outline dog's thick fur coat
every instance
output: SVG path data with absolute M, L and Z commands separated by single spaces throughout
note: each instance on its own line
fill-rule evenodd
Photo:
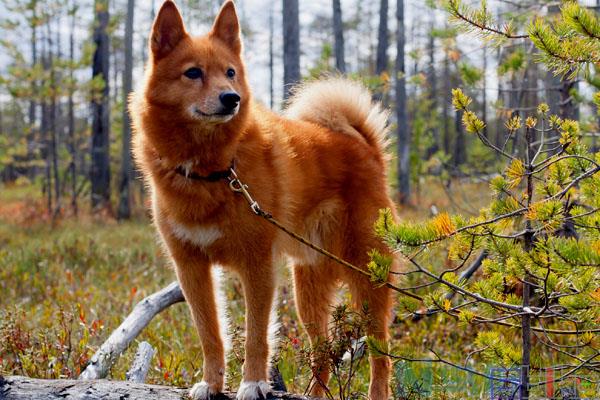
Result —
M 265 396 L 269 390 L 267 370 L 270 355 L 268 333 L 275 292 L 274 260 L 284 255 L 292 259 L 296 307 L 313 344 L 327 335 L 327 325 L 335 290 L 339 282 L 347 284 L 356 307 L 367 305 L 372 320 L 369 334 L 383 340 L 387 339 L 392 299 L 389 288 L 374 288 L 367 277 L 346 269 L 292 239 L 252 213 L 243 197 L 232 192 L 225 181 L 210 182 L 189 179 L 181 170 L 201 176 L 226 170 L 234 159 L 236 172 L 262 207 L 292 230 L 356 265 L 366 266 L 370 249 L 388 252 L 374 234 L 373 225 L 381 208 L 394 208 L 387 193 L 385 144 L 387 115 L 360 84 L 339 78 L 331 78 L 307 84 L 297 89 L 284 116 L 278 115 L 254 102 L 246 82 L 238 20 L 233 2 L 225 2 L 210 33 L 202 37 L 192 37 L 187 33 L 178 10 L 173 1 L 166 1 L 157 16 L 150 40 L 151 53 L 142 90 L 132 96 L 130 108 L 133 119 L 135 159 L 150 188 L 154 221 L 171 258 L 199 333 L 204 355 L 203 380 L 190 391 L 193 399 L 207 399 L 223 389 L 225 369 L 224 319 L 219 317 L 213 267 L 218 265 L 237 274 L 242 282 L 246 305 L 246 337 L 243 379 L 237 399 L 252 400 Z M 389 395 L 390 362 L 388 358 L 372 356 L 369 395 L 372 400 L 386 400 Z M 235 93 L 239 101 L 224 109 L 223 93 Z M 321 382 L 328 382 L 328 368 L 325 364 L 318 371 Z M 312 395 L 323 395 L 323 388 L 315 384 Z

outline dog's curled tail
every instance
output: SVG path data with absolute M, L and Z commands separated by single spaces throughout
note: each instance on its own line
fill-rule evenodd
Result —
M 385 157 L 388 143 L 387 135 L 388 127 L 387 121 L 389 113 L 383 109 L 380 103 L 373 101 L 370 91 L 359 82 L 338 77 L 330 77 L 298 85 L 294 90 L 285 114 L 289 118 L 302 120 L 320 125 L 335 131 L 362 138 L 371 146 L 377 149 L 381 155 Z

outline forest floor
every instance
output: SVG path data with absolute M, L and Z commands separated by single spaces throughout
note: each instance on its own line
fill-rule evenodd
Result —
M 0 187 L 0 328 L 0 374 L 48 378 L 75 378 L 84 368 L 90 357 L 139 300 L 169 284 L 175 277 L 157 242 L 155 230 L 141 207 L 133 221 L 119 222 L 108 215 L 93 216 L 83 208 L 78 217 L 64 217 L 53 225 L 44 211 L 44 203 L 38 187 L 20 186 Z M 149 341 L 157 351 L 148 379 L 148 383 L 189 386 L 198 379 L 202 361 L 198 339 L 185 304 L 177 304 L 159 315 L 137 339 Z M 410 398 L 487 398 L 489 387 L 485 379 L 438 365 L 398 362 L 395 366 L 394 392 L 408 394 Z M 398 309 L 392 329 L 394 347 L 420 349 L 435 348 L 447 357 L 461 363 L 472 346 L 476 330 L 440 316 L 430 316 L 414 322 Z M 296 319 L 290 280 L 286 279 L 281 294 L 281 348 L 277 364 L 290 392 L 304 393 L 311 375 L 307 360 L 307 338 Z M 486 184 L 454 183 L 449 194 L 437 179 L 421 183 L 413 206 L 400 209 L 401 219 L 421 220 L 429 216 L 433 206 L 440 211 L 467 213 L 473 212 L 490 200 Z M 230 277 L 226 286 L 233 332 L 240 332 L 243 325 L 243 300 L 239 283 Z M 237 388 L 242 358 L 242 335 L 234 334 L 233 352 L 229 359 L 228 386 Z M 368 386 L 368 362 L 362 362 L 351 384 L 351 392 L 365 393 Z M 135 345 L 112 368 L 111 379 L 123 379 L 135 353 Z M 445 264 L 444 255 L 439 255 L 440 269 Z M 290 275 L 285 268 L 281 268 L 284 275 Z M 461 204 L 462 209 L 456 209 L 454 204 Z

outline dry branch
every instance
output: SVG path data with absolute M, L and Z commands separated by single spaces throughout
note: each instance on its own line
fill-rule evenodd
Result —
M 163 386 L 143 384 L 126 381 L 92 380 L 85 381 L 77 380 L 46 380 L 15 376 L 3 378 L 0 375 L 0 400 L 19 400 L 23 399 L 36 400 L 61 399 L 110 400 L 119 400 L 123 399 L 134 400 L 138 399 L 149 400 L 176 400 L 189 399 L 187 389 Z M 292 400 L 311 400 L 307 397 L 279 392 L 274 392 L 270 398 Z M 235 399 L 235 393 L 224 393 L 223 399 Z
M 82 380 L 101 379 L 107 376 L 111 366 L 126 349 L 129 345 L 150 322 L 156 315 L 173 304 L 180 302 L 185 301 L 180 286 L 176 281 L 165 288 L 147 297 L 137 304 L 132 312 L 114 332 L 110 336 L 108 339 L 92 357 L 90 363 L 78 378 Z
M 185 301 L 179 282 L 174 282 L 163 289 L 145 298 L 136 305 L 133 310 L 113 333 L 109 337 L 92 357 L 90 363 L 77 379 L 82 380 L 92 380 L 103 379 L 107 377 L 111 367 L 130 344 L 151 321 L 155 316 L 173 304 Z M 148 370 L 154 351 L 149 343 L 141 342 L 134 361 L 127 375 L 128 380 L 142 383 Z M 286 391 L 286 387 L 279 371 L 276 367 L 270 367 L 269 376 L 274 390 Z
M 130 369 L 126 374 L 127 380 L 133 382 L 140 383 L 144 383 L 153 357 L 155 353 L 154 349 L 148 342 L 144 341 L 139 344 L 139 345 L 133 362 Z

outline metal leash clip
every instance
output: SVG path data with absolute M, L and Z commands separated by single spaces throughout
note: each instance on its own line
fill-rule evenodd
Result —
M 234 169 L 232 167 L 230 170 L 232 178 L 230 178 L 229 186 L 231 190 L 237 193 L 241 193 L 245 198 L 250 206 L 251 210 L 257 215 L 261 215 L 261 210 L 258 202 L 254 200 L 248 191 L 248 186 L 242 183 L 239 179 Z

